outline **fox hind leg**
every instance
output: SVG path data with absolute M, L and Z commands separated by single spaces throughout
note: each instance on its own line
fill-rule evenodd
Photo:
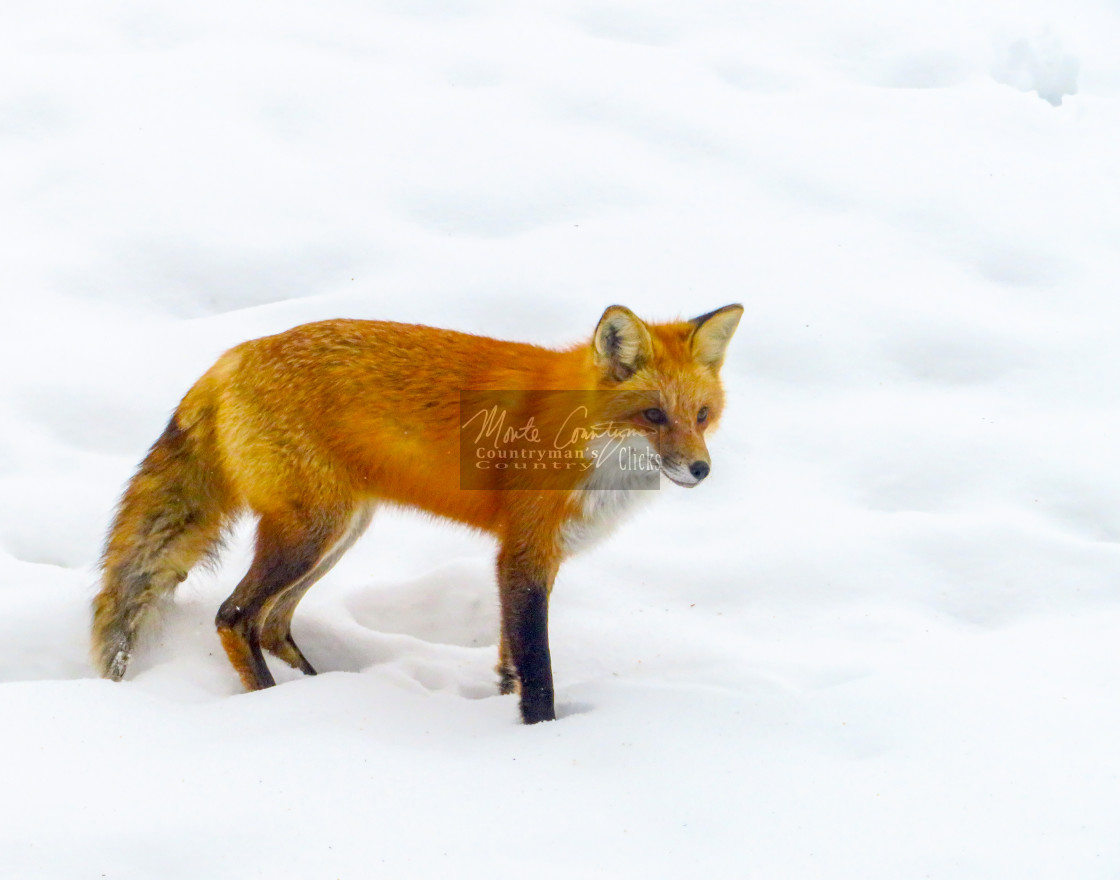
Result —
M 308 675 L 318 674 L 315 669 L 306 658 L 292 637 L 290 629 L 291 617 L 297 604 L 311 584 L 312 578 L 308 577 L 305 581 L 290 588 L 277 599 L 269 612 L 260 635 L 262 648 L 289 665 Z
M 310 675 L 316 674 L 316 670 L 308 661 L 294 640 L 291 633 L 291 620 L 296 607 L 308 590 L 330 570 L 368 528 L 375 508 L 372 503 L 354 512 L 344 533 L 305 576 L 282 591 L 267 609 L 260 635 L 260 641 L 263 648 L 292 667 Z
M 320 509 L 310 514 L 290 510 L 282 513 L 269 512 L 262 515 L 258 524 L 255 555 L 248 572 L 218 611 L 216 624 L 224 649 L 247 690 L 257 690 L 276 683 L 262 655 L 262 635 L 270 609 L 284 593 L 314 574 L 332 547 L 345 532 L 351 511 L 347 509 Z

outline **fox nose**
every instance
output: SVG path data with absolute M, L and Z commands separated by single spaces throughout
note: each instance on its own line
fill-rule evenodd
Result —
M 710 466 L 706 461 L 699 460 L 691 463 L 689 470 L 691 474 L 698 482 L 703 480 L 710 472 Z

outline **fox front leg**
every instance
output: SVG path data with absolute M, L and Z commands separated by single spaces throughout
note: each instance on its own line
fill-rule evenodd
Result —
M 508 553 L 503 550 L 498 559 L 503 651 L 506 670 L 511 666 L 520 684 L 520 710 L 523 723 L 530 724 L 555 719 L 554 692 L 548 634 L 548 600 L 554 573 L 539 565 L 528 562 L 522 554 Z
M 510 656 L 508 644 L 503 632 L 499 642 L 499 660 L 495 670 L 498 675 L 499 693 L 503 695 L 513 694 L 517 691 L 518 683 L 516 671 Z

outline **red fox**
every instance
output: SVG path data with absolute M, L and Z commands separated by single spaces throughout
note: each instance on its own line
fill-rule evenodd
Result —
M 639 460 L 680 486 L 695 486 L 711 472 L 704 434 L 717 423 L 724 405 L 719 370 L 743 309 L 732 304 L 688 321 L 647 325 L 622 305 L 606 308 L 589 342 L 559 351 L 423 326 L 375 321 L 329 320 L 243 343 L 223 354 L 186 394 L 123 494 L 107 537 L 100 590 L 93 603 L 92 656 L 101 676 L 122 679 L 144 621 L 196 564 L 216 554 L 227 526 L 246 510 L 258 518 L 252 566 L 216 614 L 219 637 L 245 688 L 255 690 L 275 684 L 261 649 L 309 675 L 315 671 L 291 636 L 291 618 L 298 602 L 365 530 L 379 503 L 413 507 L 495 535 L 501 626 L 497 672 L 501 693 L 519 692 L 522 721 L 532 723 L 556 718 L 546 615 L 551 589 L 562 559 L 606 531 L 641 492 L 627 462 Z M 543 433 L 565 438 L 562 480 L 529 469 L 548 470 L 550 461 L 507 461 L 501 455 L 544 458 L 528 444 Z M 495 394 L 515 411 L 509 420 L 492 408 L 472 425 L 462 409 L 462 393 Z M 483 444 L 475 449 L 464 435 L 478 425 Z M 564 426 L 577 408 L 580 424 L 569 432 Z M 614 437 L 611 467 L 599 467 Z M 477 472 L 465 475 L 473 447 Z

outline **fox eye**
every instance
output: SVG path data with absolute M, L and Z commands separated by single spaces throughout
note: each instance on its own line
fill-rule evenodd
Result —
M 697 420 L 698 423 L 703 423 L 707 420 L 709 412 L 709 408 L 705 406 L 698 411 Z
M 642 413 L 646 419 L 650 422 L 658 425 L 667 423 L 668 419 L 664 411 L 658 408 L 649 408 Z

